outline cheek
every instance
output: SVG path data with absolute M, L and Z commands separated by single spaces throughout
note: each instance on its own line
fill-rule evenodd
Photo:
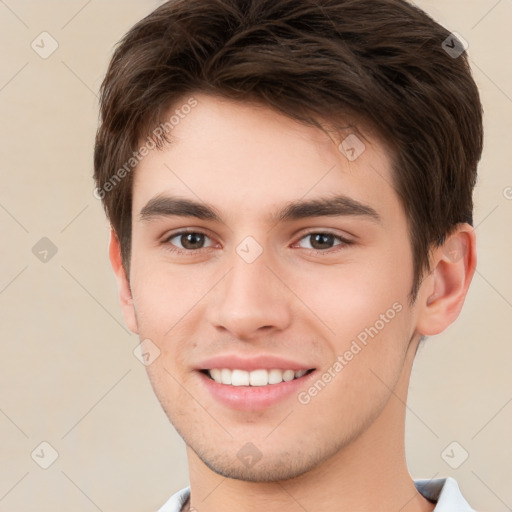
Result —
M 364 397 L 370 404 L 384 401 L 389 389 L 382 382 L 393 388 L 403 365 L 404 355 L 412 334 L 411 312 L 408 306 L 408 295 L 412 281 L 412 273 L 404 265 L 401 270 L 397 268 L 402 262 L 395 263 L 392 257 L 376 259 L 375 264 L 353 262 L 348 266 L 322 270 L 326 275 L 317 272 L 305 273 L 308 279 L 302 277 L 300 289 L 296 291 L 329 330 L 324 330 L 328 356 L 323 370 L 335 375 L 334 384 L 317 404 L 325 404 L 344 396 L 348 403 L 355 404 Z M 322 326 L 317 320 L 313 319 L 317 326 Z
M 292 280 L 296 283 L 295 292 L 316 315 L 320 321 L 328 327 L 331 335 L 340 340 L 351 339 L 364 329 L 373 325 L 380 319 L 380 315 L 391 309 L 388 316 L 395 318 L 393 306 L 396 302 L 403 307 L 406 306 L 412 278 L 407 271 L 399 271 L 393 267 L 390 261 L 381 259 L 372 264 L 352 262 L 351 264 L 337 267 L 327 267 L 309 270 L 301 275 L 299 279 Z
M 140 338 L 149 339 L 159 348 L 159 357 L 146 369 L 156 394 L 162 402 L 168 399 L 180 403 L 181 399 L 179 382 L 185 385 L 190 377 L 188 370 L 190 362 L 187 358 L 196 350 L 198 331 L 203 332 L 207 294 L 215 282 L 211 269 L 196 267 L 191 271 L 192 267 L 182 266 L 173 266 L 159 262 L 149 262 L 139 258 L 139 263 L 132 268 L 133 295 Z
M 187 319 L 189 314 L 193 315 L 202 307 L 201 300 L 211 286 L 210 282 L 213 276 L 209 275 L 209 270 L 196 266 L 192 272 L 188 266 L 179 266 L 166 264 L 158 261 L 145 261 L 139 257 L 138 264 L 132 268 L 132 292 L 138 320 L 139 329 L 159 339 L 169 337 Z

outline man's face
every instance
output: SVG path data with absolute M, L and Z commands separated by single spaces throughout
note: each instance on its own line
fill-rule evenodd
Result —
M 385 146 L 372 136 L 365 140 L 348 130 L 343 136 L 345 152 L 321 130 L 303 125 L 267 109 L 196 94 L 198 105 L 172 129 L 173 142 L 162 150 L 151 151 L 136 170 L 133 192 L 133 220 L 130 283 L 133 300 L 133 319 L 127 321 L 143 340 L 150 339 L 161 353 L 146 369 L 164 410 L 184 440 L 208 467 L 223 475 L 248 480 L 274 480 L 301 475 L 341 450 L 368 429 L 384 410 L 403 371 L 407 348 L 416 328 L 417 310 L 409 305 L 409 294 L 413 281 L 413 262 L 405 215 L 392 184 L 391 166 Z M 314 370 L 291 381 L 287 371 Z M 210 377 L 236 382 L 242 386 L 217 382 Z M 177 203 L 177 199 L 196 203 L 198 207 Z

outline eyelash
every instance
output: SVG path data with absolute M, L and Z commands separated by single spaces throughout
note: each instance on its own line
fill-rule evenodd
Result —
M 340 243 L 328 249 L 322 250 L 305 248 L 307 249 L 304 249 L 315 254 L 329 254 L 341 250 L 345 247 L 353 244 L 354 242 L 329 231 L 311 231 L 304 234 L 293 245 L 310 236 L 318 234 L 331 236 L 340 242 Z M 192 256 L 205 249 L 212 249 L 212 247 L 205 247 L 198 249 L 181 249 L 174 246 L 170 243 L 170 240 L 179 236 L 187 234 L 198 234 L 210 238 L 207 233 L 197 230 L 182 230 L 170 235 L 163 240 L 167 250 L 173 253 L 188 255 Z

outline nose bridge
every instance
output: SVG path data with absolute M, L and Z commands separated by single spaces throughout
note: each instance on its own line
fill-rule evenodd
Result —
M 224 279 L 218 285 L 210 311 L 210 322 L 218 327 L 222 327 L 230 331 L 232 335 L 241 338 L 248 338 L 254 335 L 260 328 L 272 328 L 283 329 L 287 325 L 290 319 L 289 303 L 283 286 L 267 267 L 270 263 L 269 253 L 262 246 L 257 255 L 253 240 L 248 240 L 239 244 L 229 260 L 229 271 Z
M 272 285 L 269 281 L 268 257 L 261 255 L 253 261 L 248 261 L 243 258 L 239 254 L 235 254 L 231 260 L 231 270 L 228 276 L 226 290 L 227 293 L 237 300 L 237 304 L 243 304 L 244 302 L 253 300 L 255 295 L 263 296 L 264 295 L 270 295 L 272 291 L 271 289 Z

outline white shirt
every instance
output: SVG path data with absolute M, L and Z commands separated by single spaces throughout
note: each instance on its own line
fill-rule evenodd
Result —
M 435 512 L 475 512 L 463 497 L 455 479 L 448 477 L 443 479 L 423 480 L 415 480 L 414 482 L 417 489 L 424 497 L 436 503 Z M 190 495 L 190 487 L 186 487 L 176 493 L 160 508 L 158 512 L 180 512 L 181 508 Z

